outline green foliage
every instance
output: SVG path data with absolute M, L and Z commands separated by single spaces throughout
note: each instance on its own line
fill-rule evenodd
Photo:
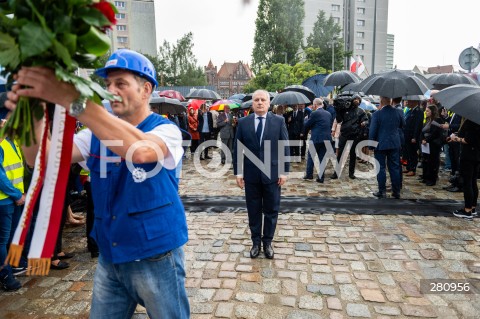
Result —
M 160 85 L 175 86 L 206 85 L 206 78 L 202 68 L 196 65 L 197 61 L 193 53 L 193 34 L 189 32 L 179 39 L 176 44 L 172 44 L 165 40 L 163 44 L 159 49 L 158 66 L 156 64 L 157 75 Z
M 244 88 L 244 93 L 250 93 L 258 89 L 264 89 L 271 92 L 279 91 L 289 85 L 300 84 L 307 78 L 319 73 L 326 73 L 325 68 L 317 66 L 308 61 L 300 62 L 293 66 L 279 63 L 278 64 L 274 64 L 269 68 L 262 68 L 258 73 Z
M 336 44 L 334 48 L 334 54 L 335 60 L 334 62 L 335 70 L 340 70 L 344 69 L 344 61 L 346 56 L 351 56 L 352 52 L 345 52 L 344 47 L 344 40 L 340 36 L 342 32 L 341 26 L 333 20 L 333 17 L 327 18 L 324 11 L 320 10 L 317 16 L 317 20 L 314 25 L 312 32 L 307 38 L 307 47 L 305 50 L 307 54 L 307 58 L 313 63 L 321 66 L 330 71 L 331 71 L 332 59 L 332 52 L 331 43 L 332 39 L 336 38 Z
M 252 68 L 257 74 L 260 69 L 265 67 L 269 67 L 276 63 L 285 63 L 286 58 L 287 64 L 294 65 L 298 60 L 297 53 L 301 47 L 303 36 L 303 29 L 302 24 L 305 17 L 303 0 L 292 0 L 288 1 L 280 0 L 260 0 L 259 6 L 257 12 L 256 27 L 254 42 L 254 48 L 252 54 Z

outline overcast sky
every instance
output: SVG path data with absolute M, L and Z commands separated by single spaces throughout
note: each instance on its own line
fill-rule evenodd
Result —
M 462 50 L 471 46 L 477 47 L 480 41 L 478 17 L 480 6 L 480 0 L 458 0 L 445 2 L 438 0 L 389 0 L 388 33 L 395 34 L 395 46 L 394 65 L 401 69 L 412 69 L 415 65 L 426 66 L 446 65 L 450 64 L 458 65 L 458 58 Z M 219 67 L 225 62 L 236 62 L 240 60 L 250 63 L 255 29 L 256 12 L 259 0 L 250 0 L 250 5 L 244 5 L 242 0 L 156 0 L 157 43 L 159 47 L 164 41 L 175 42 L 185 34 L 191 31 L 194 37 L 194 53 L 200 65 L 205 66 L 211 58 L 213 64 Z

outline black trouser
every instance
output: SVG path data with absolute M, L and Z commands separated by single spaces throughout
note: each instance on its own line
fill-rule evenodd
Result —
M 457 172 L 461 169 L 459 168 L 460 156 L 460 144 L 457 142 L 452 142 L 448 144 L 449 146 L 449 152 L 448 156 L 450 157 L 451 165 L 451 176 L 455 175 L 455 172 Z
M 479 172 L 479 161 L 463 160 L 461 158 L 460 169 L 461 175 L 464 181 L 463 186 L 463 192 L 464 196 L 465 208 L 470 209 L 473 207 L 476 207 L 477 202 L 479 193 L 477 182 L 477 176 Z
M 337 161 L 340 161 L 344 149 L 346 145 L 347 141 L 352 140 L 353 142 L 352 146 L 349 152 L 349 175 L 354 175 L 355 171 L 356 159 L 356 154 L 355 150 L 357 145 L 360 141 L 359 139 L 349 138 L 347 138 L 340 136 L 339 141 L 339 150 L 337 158 Z
M 212 133 L 208 132 L 201 132 L 200 135 L 200 144 L 204 143 L 205 142 L 210 140 L 211 138 Z M 202 146 L 204 147 L 200 148 L 203 149 L 201 156 L 206 157 L 208 156 L 209 147 Z
M 440 161 L 441 146 L 439 146 L 433 143 L 429 143 L 430 154 L 423 153 L 422 156 L 423 175 L 423 179 L 427 181 L 427 182 L 431 182 L 436 183 L 438 176 Z
M 416 170 L 418 163 L 418 151 L 419 147 L 418 142 L 412 144 L 410 140 L 407 140 L 406 144 L 404 146 L 405 153 L 406 155 L 407 164 L 406 168 L 408 172 L 409 171 L 416 172 Z

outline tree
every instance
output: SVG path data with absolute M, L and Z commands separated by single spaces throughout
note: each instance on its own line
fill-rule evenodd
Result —
M 311 61 L 331 71 L 332 59 L 332 40 L 335 39 L 334 55 L 335 59 L 334 64 L 336 70 L 344 69 L 344 60 L 346 56 L 351 56 L 352 52 L 345 52 L 343 44 L 345 42 L 341 36 L 342 30 L 341 26 L 337 23 L 334 20 L 331 16 L 327 19 L 324 11 L 320 10 L 319 12 L 311 34 L 307 38 L 307 50 L 312 49 L 307 54 L 307 58 L 310 54 Z
M 275 64 L 268 68 L 262 68 L 258 73 L 256 77 L 251 80 L 244 88 L 244 92 L 249 93 L 254 91 L 257 89 L 264 89 L 272 92 L 279 91 L 289 85 L 300 84 L 307 78 L 319 73 L 324 73 L 327 71 L 323 68 L 315 65 L 308 61 L 304 62 L 299 62 L 293 66 L 281 63 Z
M 252 57 L 252 66 L 254 71 L 257 72 L 264 67 L 268 68 L 276 63 L 283 63 L 287 60 L 287 64 L 294 65 L 298 60 L 296 55 L 302 44 L 303 34 L 303 29 L 302 25 L 305 14 L 304 11 L 304 0 L 292 0 L 288 1 L 280 0 L 260 0 L 259 6 L 257 12 L 256 27 Z
M 159 49 L 158 73 L 159 81 L 163 84 L 170 86 L 202 85 L 206 85 L 206 78 L 202 69 L 196 65 L 197 61 L 193 53 L 193 34 L 190 32 L 186 34 L 174 44 L 164 41 L 163 45 Z

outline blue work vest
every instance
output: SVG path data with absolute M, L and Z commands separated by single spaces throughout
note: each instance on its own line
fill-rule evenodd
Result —
M 104 154 L 101 153 L 101 142 L 92 134 L 90 154 L 87 164 L 90 170 L 91 178 L 92 195 L 94 204 L 95 220 L 91 235 L 96 241 L 103 258 L 110 262 L 117 264 L 146 258 L 172 250 L 185 244 L 188 239 L 187 223 L 183 205 L 178 194 L 178 180 L 175 175 L 175 170 L 170 170 L 163 168 L 156 174 L 145 179 L 141 177 L 153 170 L 158 163 L 139 164 L 129 163 L 134 169 L 130 171 L 124 158 L 119 164 L 106 161 L 118 156 L 104 146 Z M 172 123 L 157 114 L 152 114 L 136 127 L 145 133 L 159 125 Z M 101 172 L 102 168 L 107 177 L 102 179 Z

